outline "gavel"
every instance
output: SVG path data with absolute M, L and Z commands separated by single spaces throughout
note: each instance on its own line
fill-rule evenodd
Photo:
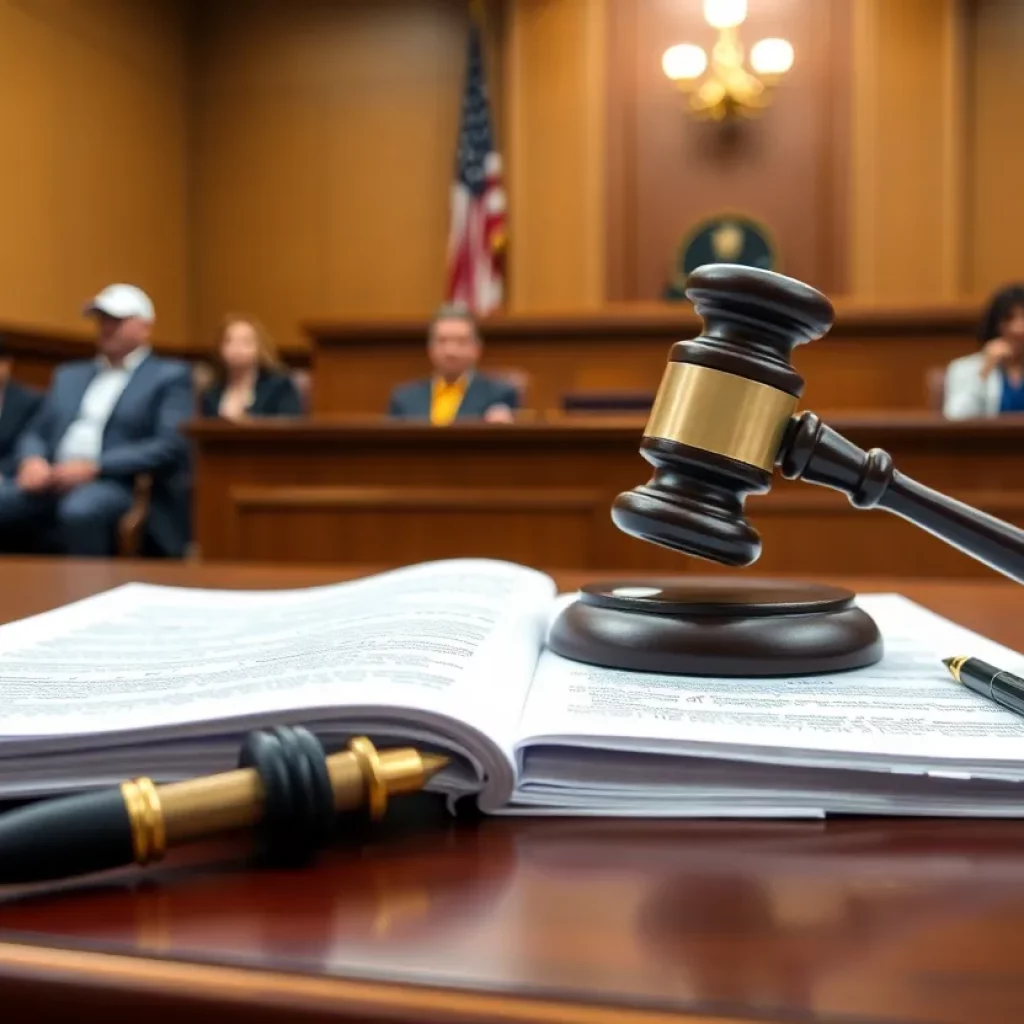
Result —
M 744 513 L 745 497 L 769 491 L 775 466 L 785 478 L 821 485 L 845 493 L 855 508 L 889 510 L 1014 580 L 1024 581 L 1024 531 L 918 483 L 896 470 L 889 454 L 881 449 L 861 450 L 810 412 L 794 416 L 805 382 L 791 364 L 793 349 L 824 336 L 834 323 L 834 309 L 825 295 L 803 283 L 770 271 L 718 264 L 698 268 L 689 278 L 687 294 L 705 325 L 699 338 L 674 345 L 641 442 L 641 454 L 655 468 L 651 481 L 616 497 L 611 514 L 615 525 L 626 533 L 680 552 L 732 566 L 747 566 L 758 560 L 761 540 Z
M 765 270 L 717 264 L 700 267 L 690 275 L 685 292 L 705 324 L 699 338 L 674 344 L 640 444 L 640 454 L 655 470 L 649 481 L 613 499 L 612 520 L 624 533 L 681 553 L 733 567 L 750 566 L 761 554 L 761 539 L 744 512 L 746 496 L 768 492 L 776 466 L 785 478 L 817 484 L 845 493 L 856 508 L 889 510 L 1012 579 L 1024 581 L 1024 531 L 920 484 L 896 470 L 890 455 L 881 449 L 861 450 L 810 412 L 796 413 L 805 382 L 792 365 L 793 349 L 823 337 L 834 323 L 834 309 L 824 294 L 802 282 Z M 783 580 L 707 578 L 686 574 L 674 578 L 613 580 L 591 583 L 556 617 L 549 634 L 548 646 L 564 658 L 621 669 L 715 676 L 798 675 L 847 670 L 873 664 L 884 655 L 881 632 L 850 591 L 837 587 Z

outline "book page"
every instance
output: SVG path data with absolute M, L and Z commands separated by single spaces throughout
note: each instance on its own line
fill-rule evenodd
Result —
M 545 575 L 512 564 L 482 560 L 456 560 L 412 567 L 353 582 L 305 590 L 248 592 L 211 591 L 132 584 L 0 629 L 0 741 L 155 728 L 255 716 L 287 709 L 352 707 L 410 709 L 454 717 L 476 728 L 505 735 L 517 722 L 543 637 L 544 617 L 555 587 Z
M 581 745 L 597 748 L 658 751 L 787 763 L 978 772 L 996 778 L 1024 778 L 1024 719 L 952 681 L 940 659 L 964 653 L 1020 673 L 1023 657 L 895 595 L 867 595 L 857 600 L 878 624 L 885 642 L 885 657 L 874 667 L 833 675 L 790 678 L 725 679 L 649 674 L 611 670 L 570 662 L 546 651 L 539 662 L 520 726 L 520 747 L 528 763 L 530 744 Z

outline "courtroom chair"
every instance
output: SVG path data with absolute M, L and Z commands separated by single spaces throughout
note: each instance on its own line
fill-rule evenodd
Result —
M 654 392 L 647 391 L 611 390 L 581 390 L 564 394 L 561 401 L 562 412 L 568 415 L 577 414 L 591 415 L 598 414 L 626 414 L 633 413 L 646 415 L 650 412 L 655 396 Z
M 116 553 L 117 557 L 134 558 L 139 557 L 142 552 L 145 527 L 149 513 L 151 500 L 152 480 L 148 474 L 140 474 L 133 481 L 133 498 L 131 506 L 118 522 L 116 530 Z M 62 551 L 56 530 L 45 529 L 39 539 L 39 547 L 35 549 L 35 554 L 54 555 Z
M 147 474 L 141 474 L 135 478 L 133 486 L 133 501 L 131 507 L 120 520 L 117 531 L 117 547 L 119 557 L 136 558 L 141 554 L 144 531 L 150 508 L 152 487 L 152 478 Z
M 515 419 L 520 422 L 528 422 L 537 418 L 535 410 L 526 409 L 526 404 L 530 381 L 530 374 L 523 369 L 512 367 L 481 367 L 480 372 L 487 377 L 509 385 L 516 393 L 518 401 L 518 409 L 514 410 Z
M 944 408 L 944 398 L 946 375 L 946 366 L 933 366 L 926 369 L 925 378 L 926 402 L 928 410 L 941 414 Z
M 214 368 L 210 363 L 200 360 L 195 363 L 192 370 L 193 388 L 197 410 L 198 412 L 201 395 L 213 384 L 216 376 Z
M 290 374 L 292 382 L 295 387 L 300 399 L 303 416 L 309 416 L 312 403 L 312 376 L 309 370 L 300 368 L 292 369 Z
M 482 367 L 480 372 L 487 377 L 500 381 L 512 387 L 516 392 L 519 402 L 521 409 L 525 404 L 530 382 L 530 376 L 528 372 L 519 368 L 509 367 Z
M 117 530 L 117 549 L 119 557 L 136 558 L 143 555 L 145 530 L 150 510 L 153 482 L 148 473 L 135 477 L 133 484 L 133 500 L 132 505 L 119 522 Z M 212 384 L 216 372 L 211 364 L 200 359 L 192 365 L 192 378 L 197 414 L 199 410 L 199 397 L 205 389 Z

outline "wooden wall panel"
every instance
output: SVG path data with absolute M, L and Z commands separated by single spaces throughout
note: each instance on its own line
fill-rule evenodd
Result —
M 510 195 L 509 312 L 598 307 L 605 297 L 605 104 L 607 0 L 512 0 L 507 11 L 505 97 L 508 125 L 508 176 Z
M 180 4 L 169 0 L 0 0 L 0 123 L 3 127 L 3 155 L 0 161 L 0 319 L 56 330 L 82 328 L 81 304 L 105 284 L 123 279 L 137 283 L 151 294 L 158 310 L 160 337 L 176 339 L 183 335 L 188 314 L 186 275 L 186 212 L 185 23 Z
M 969 37 L 970 76 L 969 141 L 971 196 L 969 208 L 969 287 L 978 294 L 984 294 L 1009 280 L 1024 280 L 1024 261 L 1021 254 L 1021 240 L 1024 236 L 1024 205 L 1021 201 L 1021 140 L 1018 128 L 1024 96 L 1024 5 L 1018 0 L 974 0 L 972 7 L 972 31 Z
M 559 546 L 569 564 L 584 565 L 608 514 L 600 490 L 538 488 L 531 491 L 467 487 L 419 487 L 400 484 L 384 487 L 239 487 L 228 492 L 234 521 L 230 541 L 241 558 L 263 561 L 360 561 L 367 552 L 386 547 L 397 564 L 409 564 L 429 558 L 459 557 L 464 549 L 463 538 L 475 534 L 478 556 L 528 561 L 539 545 Z
M 851 292 L 867 300 L 934 301 L 961 294 L 965 286 L 964 212 L 965 94 L 963 6 L 959 0 L 857 0 L 853 7 L 853 103 L 851 217 Z
M 191 110 L 194 124 L 193 279 L 197 305 L 196 336 L 206 338 L 226 309 L 244 308 L 261 317 L 284 344 L 302 344 L 298 323 L 307 316 L 426 314 L 442 295 L 449 194 L 464 73 L 468 7 L 464 0 L 299 0 L 285 4 L 270 0 L 222 0 L 200 6 L 194 31 L 197 43 Z
M 849 10 L 846 0 L 766 0 L 752 5 L 741 36 L 750 43 L 768 35 L 782 35 L 794 42 L 796 64 L 776 93 L 772 106 L 758 121 L 740 124 L 738 131 L 696 121 L 686 110 L 685 100 L 661 72 L 661 53 L 675 42 L 690 41 L 709 48 L 714 39 L 697 3 L 682 4 L 674 0 L 612 0 L 610 15 L 610 67 L 608 148 L 609 296 L 615 300 L 657 299 L 672 275 L 677 249 L 694 224 L 703 217 L 731 210 L 760 219 L 776 235 L 783 271 L 836 294 L 847 290 L 844 260 L 848 124 Z

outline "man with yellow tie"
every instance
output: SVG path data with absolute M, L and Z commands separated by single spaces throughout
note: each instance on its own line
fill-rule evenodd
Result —
M 400 385 L 391 393 L 388 415 L 399 418 L 429 420 L 433 425 L 446 426 L 457 420 L 480 419 L 489 422 L 511 422 L 520 397 L 512 385 L 476 372 L 476 367 L 482 353 L 482 344 L 474 318 L 463 308 L 447 306 L 441 309 L 432 320 L 428 334 L 428 354 L 433 370 L 432 377 Z

